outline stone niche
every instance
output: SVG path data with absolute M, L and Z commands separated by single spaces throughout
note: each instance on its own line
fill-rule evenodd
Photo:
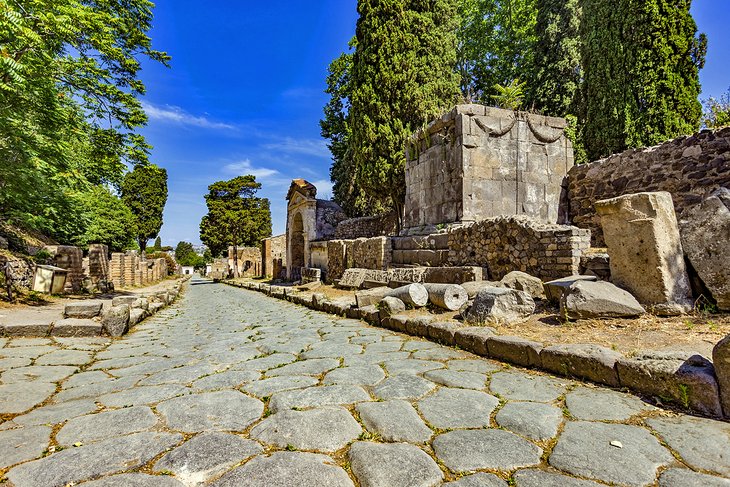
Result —
M 429 230 L 445 224 L 467 223 L 505 215 L 526 215 L 545 223 L 557 223 L 565 219 L 559 214 L 559 206 L 566 176 L 574 162 L 572 144 L 565 134 L 566 123 L 565 119 L 512 111 L 472 104 L 459 105 L 413 136 L 407 146 L 405 175 L 406 189 L 404 228 Z

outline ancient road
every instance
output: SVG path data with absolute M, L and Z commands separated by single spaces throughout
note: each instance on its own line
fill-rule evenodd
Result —
M 630 395 L 517 369 L 418 339 L 312 311 L 247 291 L 194 279 L 183 300 L 140 325 L 124 339 L 0 339 L 0 415 L 0 472 L 13 486 L 178 486 L 182 485 L 247 486 L 461 486 L 591 486 L 608 484 L 678 486 L 728 486 L 730 474 L 730 424 L 656 410 Z

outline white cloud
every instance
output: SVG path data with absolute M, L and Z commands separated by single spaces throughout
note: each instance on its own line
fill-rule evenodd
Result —
M 254 167 L 249 159 L 246 159 L 241 161 L 225 165 L 223 169 L 226 173 L 241 175 L 252 175 L 260 179 L 268 178 L 280 173 L 276 170 L 268 168 L 258 168 Z
M 330 153 L 325 141 L 321 139 L 297 139 L 290 137 L 286 137 L 279 142 L 267 144 L 262 147 L 265 149 L 287 154 L 301 154 L 326 158 L 330 158 Z
M 148 103 L 142 103 L 143 109 L 151 120 L 155 120 L 203 128 L 212 129 L 235 130 L 235 126 L 226 123 L 213 121 L 205 117 L 192 115 L 179 107 L 167 105 L 163 107 L 159 107 Z
M 312 183 L 317 189 L 317 194 L 318 198 L 323 199 L 328 199 L 332 197 L 333 191 L 332 182 L 329 180 L 319 180 Z

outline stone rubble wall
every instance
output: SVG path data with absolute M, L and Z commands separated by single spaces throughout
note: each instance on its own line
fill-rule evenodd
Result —
M 328 271 L 327 276 L 328 281 L 340 279 L 347 268 L 359 268 L 377 270 L 386 270 L 391 266 L 392 252 L 392 242 L 390 237 L 375 237 L 370 239 L 364 238 L 349 240 L 331 240 L 327 242 Z
M 264 277 L 270 277 L 276 279 L 284 279 L 286 276 L 286 234 L 268 238 L 262 240 L 262 270 L 261 275 Z
M 568 174 L 568 199 L 570 219 L 573 225 L 591 230 L 594 247 L 605 247 L 600 219 L 594 207 L 595 202 L 632 193 L 666 191 L 671 194 L 678 218 L 688 209 L 700 204 L 704 197 L 721 187 L 730 187 L 730 127 L 711 131 L 707 130 L 688 137 L 681 137 L 654 147 L 629 150 L 589 164 L 574 166 Z
M 387 214 L 365 217 L 354 218 L 345 220 L 339 223 L 335 231 L 335 239 L 342 240 L 361 238 L 368 238 L 380 236 L 394 235 L 397 230 L 397 217 L 395 213 L 387 213 Z
M 13 256 L 8 253 L 0 253 L 0 276 L 2 276 L 2 272 L 1 270 L 8 261 L 10 265 L 10 272 L 12 276 L 14 287 L 21 289 L 32 289 L 34 280 L 35 266 L 32 261 Z M 5 293 L 4 287 L 0 288 L 0 293 Z
M 579 273 L 581 254 L 590 247 L 590 230 L 562 225 L 541 223 L 524 216 L 503 216 L 486 220 L 452 230 L 448 234 L 449 264 L 453 266 L 488 266 L 491 280 L 499 280 L 511 271 L 522 271 L 546 281 Z

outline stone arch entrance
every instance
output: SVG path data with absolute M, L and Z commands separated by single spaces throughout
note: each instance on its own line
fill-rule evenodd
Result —
M 303 219 L 301 213 L 297 212 L 294 217 L 292 222 L 291 229 L 290 249 L 291 255 L 291 280 L 299 280 L 301 276 L 301 268 L 305 266 L 305 243 Z

